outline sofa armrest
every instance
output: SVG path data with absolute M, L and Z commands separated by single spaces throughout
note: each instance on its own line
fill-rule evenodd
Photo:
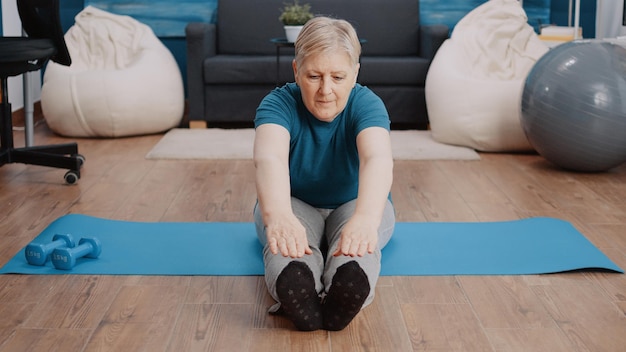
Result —
M 447 25 L 439 24 L 433 25 L 420 25 L 420 57 L 426 58 L 432 61 L 438 49 L 449 36 L 449 28 Z
M 187 77 L 189 113 L 189 120 L 205 120 L 204 107 L 204 87 L 203 62 L 208 57 L 216 55 L 216 26 L 212 24 L 196 22 L 191 22 L 186 27 Z

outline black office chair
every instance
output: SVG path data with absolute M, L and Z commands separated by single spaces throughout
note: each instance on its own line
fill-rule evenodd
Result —
M 84 157 L 78 153 L 78 147 L 76 143 L 15 148 L 13 141 L 12 111 L 8 98 L 8 92 L 7 81 L 9 76 L 14 76 L 41 69 L 50 60 L 69 67 L 71 59 L 65 43 L 60 21 L 59 8 L 59 0 L 17 0 L 18 9 L 23 28 L 29 37 L 0 37 L 0 72 L 2 96 L 0 115 L 0 136 L 1 140 L 0 153 L 0 166 L 10 163 L 18 163 L 29 164 L 66 169 L 70 170 L 65 174 L 65 181 L 70 184 L 76 183 L 80 177 L 80 169 L 84 161 Z

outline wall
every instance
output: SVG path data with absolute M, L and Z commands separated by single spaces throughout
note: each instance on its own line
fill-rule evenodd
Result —
M 175 1 L 169 0 L 85 0 L 85 6 L 92 6 L 115 14 L 128 15 L 145 24 L 151 27 L 157 36 L 161 38 L 181 38 L 185 36 L 185 28 L 188 22 L 206 22 L 213 23 L 216 19 L 216 14 L 217 0 L 179 0 Z
M 583 38 L 595 38 L 595 34 L 596 28 L 595 24 L 596 18 L 596 1 L 588 0 L 581 0 L 580 5 L 580 25 L 583 29 Z M 568 26 L 569 1 L 567 0 L 551 0 L 551 23 L 563 26 Z M 574 24 L 573 14 L 571 20 L 571 26 L 575 25 Z M 621 0 L 611 0 L 616 2 Z
M 620 0 L 598 0 L 597 5 L 596 34 L 597 38 L 613 38 L 621 36 L 626 36 L 626 11 L 624 11 L 624 6 L 626 1 Z
M 442 23 L 448 25 L 452 31 L 456 23 L 464 17 L 469 12 L 476 7 L 486 2 L 488 0 L 420 0 L 420 16 L 423 23 L 428 24 L 433 24 Z M 538 31 L 540 25 L 550 22 L 550 7 L 551 1 L 558 1 L 556 0 L 523 0 L 523 6 L 527 14 L 529 23 Z

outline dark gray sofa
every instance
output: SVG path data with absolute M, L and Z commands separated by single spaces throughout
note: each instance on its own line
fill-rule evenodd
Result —
M 216 24 L 191 22 L 186 27 L 189 121 L 204 120 L 209 127 L 245 125 L 251 126 L 256 108 L 263 97 L 276 86 L 277 71 L 276 62 L 276 47 L 269 39 L 284 36 L 284 30 L 278 18 L 285 0 L 219 0 Z M 361 67 L 358 82 L 369 87 L 383 99 L 389 112 L 393 128 L 427 128 L 428 122 L 424 91 L 427 70 L 436 51 L 448 36 L 448 27 L 444 25 L 420 26 L 419 0 L 301 0 L 301 3 L 310 3 L 314 13 L 348 20 L 354 25 L 360 38 L 366 40 L 362 47 Z M 281 48 L 278 75 L 280 84 L 294 79 L 291 64 L 293 57 L 293 48 Z

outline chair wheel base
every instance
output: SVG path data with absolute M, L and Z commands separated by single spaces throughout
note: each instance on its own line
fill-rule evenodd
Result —
M 64 175 L 64 179 L 66 183 L 72 185 L 77 183 L 80 178 L 80 172 L 76 171 L 70 170 Z

